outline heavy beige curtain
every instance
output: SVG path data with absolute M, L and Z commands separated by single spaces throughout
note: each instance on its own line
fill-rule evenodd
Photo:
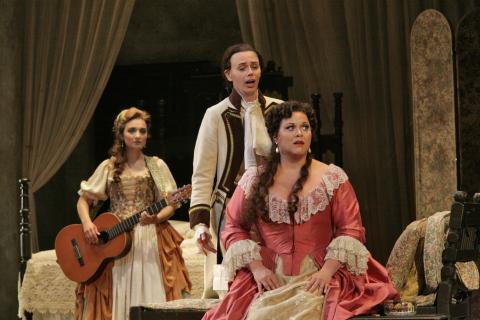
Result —
M 31 179 L 30 199 L 32 230 L 32 251 L 38 251 L 38 242 L 33 194 L 48 181 L 67 159 L 81 137 L 94 111 L 109 78 L 125 34 L 134 4 L 135 0 L 27 0 L 26 13 L 24 54 L 24 114 L 22 162 L 22 175 Z
M 439 10 L 454 24 L 480 1 L 386 0 L 297 0 L 236 0 L 243 40 L 252 44 L 268 59 L 272 59 L 294 78 L 294 86 L 290 92 L 290 98 L 310 101 L 310 93 L 321 92 L 323 99 L 322 124 L 326 132 L 333 128 L 333 100 L 330 95 L 335 91 L 342 91 L 344 95 L 343 113 L 344 117 L 344 167 L 355 188 L 360 202 L 364 223 L 367 229 L 367 245 L 379 260 L 385 262 L 396 238 L 407 224 L 415 219 L 413 187 L 410 80 L 409 65 L 409 37 L 412 24 L 418 14 L 425 9 L 432 8 Z

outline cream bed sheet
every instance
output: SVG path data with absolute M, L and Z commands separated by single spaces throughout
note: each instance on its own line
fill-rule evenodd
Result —
M 25 311 L 33 313 L 33 320 L 47 320 L 74 319 L 75 297 L 74 292 L 76 284 L 65 277 L 59 266 L 56 262 L 55 250 L 48 250 L 33 254 L 31 259 L 28 261 L 23 283 L 18 292 L 19 308 L 19 317 L 23 317 Z M 203 287 L 203 256 L 197 253 L 197 248 L 194 239 L 194 233 L 190 228 L 188 222 L 173 220 L 169 220 L 172 225 L 184 238 L 182 245 L 183 255 L 192 283 L 192 291 L 189 299 L 196 299 L 201 298 Z

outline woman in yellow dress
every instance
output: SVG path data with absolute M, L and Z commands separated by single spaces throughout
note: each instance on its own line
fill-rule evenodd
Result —
M 169 224 L 168 219 L 174 214 L 175 208 L 169 205 L 153 216 L 143 212 L 139 222 L 132 230 L 132 247 L 126 255 L 108 264 L 101 276 L 92 283 L 77 286 L 76 319 L 128 319 L 130 307 L 167 301 L 182 298 L 182 294 L 190 292 L 191 285 L 181 252 L 180 245 L 184 238 Z M 103 161 L 88 180 L 81 182 L 77 209 L 87 241 L 93 245 L 97 244 L 99 232 L 91 217 L 91 208 L 97 205 L 99 201 L 110 199 L 110 211 L 121 219 L 125 219 L 156 202 L 168 192 L 176 190 L 176 183 L 169 169 L 163 160 L 157 157 L 149 157 L 143 154 L 150 127 L 150 115 L 146 112 L 133 107 L 121 111 L 115 119 L 113 130 L 116 138 L 110 152 L 111 157 Z

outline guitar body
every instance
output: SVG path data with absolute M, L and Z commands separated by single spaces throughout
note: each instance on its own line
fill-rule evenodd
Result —
M 125 255 L 129 250 L 131 246 L 131 238 L 129 233 L 125 232 L 103 243 L 101 239 L 97 245 L 92 245 L 87 242 L 84 235 L 82 224 L 73 224 L 63 228 L 58 234 L 55 240 L 55 249 L 58 263 L 68 279 L 80 283 L 86 283 L 91 282 L 99 276 L 108 262 L 113 259 Z M 101 234 L 100 238 L 109 239 L 104 231 L 108 230 L 122 221 L 114 214 L 106 212 L 93 221 Z
M 99 238 L 100 242 L 96 245 L 92 245 L 87 242 L 84 235 L 82 224 L 75 224 L 64 227 L 58 234 L 55 240 L 55 249 L 57 257 L 57 261 L 67 278 L 79 283 L 89 283 L 96 279 L 101 273 L 108 262 L 113 259 L 123 256 L 130 250 L 131 244 L 130 230 L 140 221 L 142 212 L 145 212 L 150 215 L 155 214 L 168 205 L 174 206 L 178 204 L 183 203 L 190 197 L 191 191 L 191 185 L 186 185 L 174 191 L 170 192 L 163 198 L 146 208 L 134 214 L 123 220 L 119 219 L 116 215 L 108 212 L 101 214 L 98 218 L 93 221 L 100 233 Z

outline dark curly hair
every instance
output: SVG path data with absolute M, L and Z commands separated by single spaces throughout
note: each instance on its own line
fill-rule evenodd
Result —
M 144 120 L 147 126 L 147 132 L 150 132 L 151 121 L 150 114 L 145 111 L 139 109 L 135 107 L 130 107 L 130 108 L 122 110 L 117 116 L 114 122 L 113 130 L 114 138 L 114 142 L 109 152 L 113 159 L 114 163 L 113 179 L 117 184 L 120 180 L 120 176 L 123 171 L 124 164 L 126 161 L 126 149 L 123 135 L 126 124 L 130 121 L 136 119 L 140 119 Z
M 251 198 L 247 200 L 246 217 L 245 221 L 246 225 L 250 225 L 255 222 L 258 217 L 268 223 L 272 222 L 269 216 L 267 199 L 268 189 L 274 184 L 274 178 L 280 159 L 280 154 L 275 152 L 276 146 L 273 142 L 270 154 L 270 156 L 266 162 L 263 169 L 259 170 L 259 175 L 256 182 L 252 187 Z M 265 116 L 265 119 L 268 132 L 272 140 L 278 133 L 282 119 L 291 118 L 293 112 L 302 112 L 307 116 L 311 129 L 311 133 L 315 132 L 317 122 L 313 108 L 309 104 L 296 101 L 289 101 L 270 107 Z M 299 199 L 298 194 L 302 189 L 304 184 L 308 177 L 308 170 L 312 161 L 312 154 L 308 152 L 305 163 L 300 170 L 300 176 L 294 185 L 289 196 L 288 203 L 288 209 L 289 213 L 292 218 L 297 209 Z

